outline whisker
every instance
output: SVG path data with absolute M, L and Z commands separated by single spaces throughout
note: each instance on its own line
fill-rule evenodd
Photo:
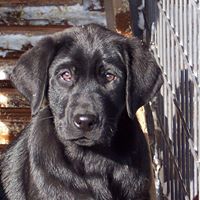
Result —
M 54 116 L 48 116 L 50 117 L 40 118 L 39 117 L 39 121 L 41 121 L 54 118 Z

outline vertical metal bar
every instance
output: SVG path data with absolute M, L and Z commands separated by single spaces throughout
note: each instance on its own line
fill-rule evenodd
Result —
M 172 79 L 172 91 L 174 95 L 176 91 L 175 92 L 176 88 L 175 75 L 174 70 L 175 72 L 175 43 L 173 35 L 171 37 L 171 57 L 172 61 L 171 63 Z M 173 15 L 173 11 L 171 13 L 171 18 L 174 18 L 172 17 Z M 173 6 L 174 4 L 170 4 L 170 7 L 174 7 Z M 172 10 L 174 9 L 173 8 L 170 9 Z
M 174 134 L 173 132 L 174 136 L 174 149 L 175 149 L 174 153 L 177 159 L 178 153 L 178 141 L 177 126 L 177 115 L 178 114 L 174 113 L 174 117 L 173 121 L 174 127 Z M 178 199 L 178 190 L 177 183 L 174 182 L 173 185 L 174 185 L 175 195 L 175 199 Z M 177 172 L 175 172 L 175 180 L 178 180 Z M 174 104 L 173 103 L 174 112 L 175 110 Z
M 183 45 L 183 32 L 184 34 L 183 29 L 183 8 L 184 4 L 183 6 L 183 0 L 179 0 L 179 14 L 180 28 L 180 43 L 182 47 Z
M 156 9 L 158 9 L 157 13 L 158 11 L 158 18 L 156 24 L 155 23 L 156 29 L 156 34 L 155 32 L 156 35 L 156 40 L 157 38 L 155 45 L 156 47 L 157 45 L 157 56 L 159 60 L 158 61 L 160 65 L 160 42 L 159 44 L 160 38 L 160 13 L 159 8 Z
M 197 174 L 198 180 L 197 179 L 198 183 L 199 188 L 198 186 L 198 191 L 200 191 L 200 97 L 199 95 L 198 100 L 198 112 L 199 114 L 197 122 L 198 126 L 197 124 L 198 128 L 197 127 L 198 132 L 198 145 L 199 143 L 198 148 L 199 146 L 198 151 L 198 160 L 199 162 L 197 163 L 198 165 L 198 169 Z M 198 18 L 199 19 L 199 23 L 200 23 L 200 19 Z M 200 68 L 200 64 L 198 67 Z M 200 32 L 199 33 L 200 35 Z
M 198 136 L 198 163 L 198 183 L 199 187 L 198 190 L 200 194 L 200 94 L 198 97 L 198 112 L 199 114 L 197 122 L 198 126 L 197 124 Z M 198 74 L 199 88 L 200 86 L 200 11 L 199 13 L 200 9 L 200 2 L 198 2 L 198 14 L 197 18 L 198 22 L 197 21 L 198 30 L 198 34 L 197 38 L 198 40 L 198 57 L 197 55 L 198 60 L 197 63 L 198 67 L 198 71 L 197 76 Z
M 188 20 L 188 27 L 189 35 L 188 46 L 189 44 L 188 51 L 188 57 L 190 66 L 192 66 L 192 28 L 193 30 L 192 23 L 192 6 L 190 0 L 188 3 L 188 17 L 189 15 Z
M 194 109 L 195 111 L 194 102 L 194 86 L 192 82 L 190 80 L 189 85 L 189 96 L 190 112 L 190 131 L 194 139 Z M 195 172 L 194 159 L 191 153 L 191 150 L 189 154 L 190 156 L 190 177 L 192 177 L 190 181 L 190 194 L 193 194 L 194 197 L 194 182 Z M 192 196 L 191 197 L 192 199 Z
M 197 54 L 198 48 L 196 48 L 197 42 L 198 42 L 197 39 L 197 28 L 198 30 L 197 21 L 197 8 L 193 7 L 193 14 L 192 12 L 193 16 L 193 25 L 192 23 L 193 27 L 193 40 L 192 38 L 193 44 L 193 62 L 194 72 L 197 77 Z
M 197 103 L 198 98 L 197 89 L 194 85 L 194 103 L 193 101 L 194 107 L 194 118 L 193 122 L 194 120 L 193 124 L 194 122 L 193 128 L 194 126 L 194 149 L 197 150 L 198 148 L 198 136 L 197 132 L 198 132 L 197 128 L 197 124 L 198 120 L 197 122 L 198 112 L 197 106 L 198 102 Z M 194 183 L 193 181 L 194 187 L 194 193 L 197 193 L 197 183 L 198 185 L 197 170 L 198 170 L 196 166 L 196 164 L 195 162 L 194 169 Z
M 166 59 L 166 23 L 164 19 L 162 20 L 162 24 L 163 28 L 162 26 L 163 32 L 162 38 L 163 48 L 163 56 L 162 54 L 163 66 L 164 72 L 167 76 L 167 72 Z M 168 76 L 167 77 L 168 79 Z
M 200 12 L 198 12 L 198 18 L 197 16 L 198 21 L 198 25 L 197 23 L 198 29 L 198 37 L 197 35 L 198 39 L 197 38 L 198 41 L 198 57 L 197 55 L 198 59 L 198 74 L 197 75 L 199 83 L 200 85 Z M 198 11 L 200 10 L 200 4 L 199 2 Z M 200 155 L 200 152 L 199 153 Z M 200 183 L 199 184 L 200 186 Z
M 172 2 L 170 4 L 170 8 L 171 12 L 170 17 L 171 26 L 174 28 L 175 27 L 175 23 L 174 10 L 174 3 L 175 5 L 174 0 L 169 1 Z
M 183 181 L 185 180 L 185 172 L 184 174 L 185 166 L 185 159 L 184 155 L 185 151 L 185 142 L 184 138 L 185 136 L 184 131 L 185 133 L 184 127 L 182 123 L 182 121 L 180 121 L 180 141 L 181 139 L 180 144 L 180 169 L 182 173 Z M 184 83 L 184 72 L 181 68 L 182 68 L 182 56 L 180 52 L 180 104 L 180 105 L 182 113 L 184 114 L 184 87 L 183 89 Z M 182 187 L 180 189 L 182 194 Z
M 175 72 L 176 90 L 176 97 L 180 105 L 180 86 L 179 82 L 180 78 L 179 69 L 180 62 L 179 53 L 178 43 L 176 42 L 175 50 L 176 50 L 175 54 L 176 59 Z M 177 112 L 177 127 L 178 143 L 178 164 L 180 168 L 182 162 L 181 159 L 181 148 L 182 150 L 181 145 L 181 121 L 179 116 Z M 180 182 L 178 181 L 178 195 L 181 199 L 182 193 L 182 188 Z
M 178 7 L 179 1 L 177 0 L 175 0 L 175 31 L 177 36 L 179 36 L 179 30 L 178 26 L 179 28 L 178 15 L 179 17 L 178 12 L 179 14 Z
M 197 67 L 197 50 L 200 50 L 197 48 L 196 47 L 198 37 L 197 33 L 198 27 L 197 19 L 198 21 L 197 14 L 197 7 L 194 7 L 194 5 L 192 5 L 193 7 L 193 15 L 192 19 L 193 25 L 192 23 L 193 31 L 193 41 L 192 46 L 193 50 L 192 52 L 193 58 L 192 56 L 193 63 L 193 67 L 194 73 L 197 77 L 198 70 Z M 197 141 L 196 144 L 196 150 L 198 151 L 198 155 L 200 153 L 199 151 L 199 147 L 200 143 L 198 143 L 199 141 L 199 134 L 198 123 L 198 119 L 200 116 L 198 112 L 198 96 L 199 96 L 198 92 L 196 92 L 195 105 L 196 103 L 195 107 L 196 113 L 195 111 L 196 117 L 194 124 L 195 128 L 196 126 L 194 133 Z M 194 190 L 196 194 L 198 190 L 198 185 L 200 182 L 198 183 L 198 171 L 196 163 L 195 164 L 195 168 L 197 169 L 194 169 L 196 174 L 195 173 L 196 177 L 194 180 L 195 187 Z M 198 90 L 198 88 L 195 89 Z
M 181 96 L 181 110 L 184 116 L 185 112 L 185 95 L 184 91 L 185 92 L 184 88 L 185 82 L 185 71 L 184 71 L 182 66 L 183 64 L 183 57 L 180 53 L 180 63 L 181 73 L 180 71 L 181 75 L 181 82 L 180 86 L 181 92 L 180 98 Z M 183 125 L 182 123 L 181 132 L 181 148 L 180 146 L 181 150 L 181 163 L 182 175 L 184 182 L 185 180 L 185 130 Z
M 159 19 L 159 25 L 160 29 L 159 34 L 160 32 L 159 37 L 159 42 L 160 46 L 159 44 L 160 52 L 158 53 L 160 53 L 159 57 L 160 55 L 160 63 L 163 68 L 163 38 L 162 40 L 163 32 L 163 19 L 161 16 Z
M 185 86 L 185 116 L 186 122 L 190 128 L 189 112 L 189 105 L 190 107 L 189 103 L 188 98 L 189 100 L 189 88 L 188 81 L 189 83 L 188 76 L 188 71 L 186 68 L 185 73 L 185 84 L 184 82 Z M 189 153 L 190 151 L 188 142 L 185 143 L 186 147 L 186 153 L 185 151 L 186 157 L 186 176 L 187 186 L 189 190 L 190 188 L 190 179 L 189 175 L 190 165 Z M 186 67 L 186 63 L 184 63 L 185 68 Z
M 164 18 L 162 16 L 162 28 L 163 32 L 162 36 L 163 48 L 162 54 L 163 68 L 165 75 L 166 73 L 167 79 L 168 81 L 169 77 L 167 66 L 167 50 L 166 52 L 167 44 L 167 37 L 166 26 L 166 22 Z M 169 101 L 168 101 L 170 97 L 169 95 L 170 95 L 168 90 L 166 86 L 165 88 L 165 92 L 164 101 L 166 101 L 165 108 L 165 131 L 168 135 L 169 138 L 170 127 L 171 128 L 168 123 L 170 119 L 169 118 Z M 167 192 L 168 194 L 172 194 L 171 191 L 172 190 L 171 183 L 170 183 L 173 179 L 173 177 L 171 175 L 172 165 L 171 167 L 172 163 L 171 155 L 168 153 L 167 159 L 168 157 L 167 168 Z M 165 15 L 166 13 L 166 1 L 163 1 L 163 9 Z M 168 82 L 167 83 L 168 85 Z
M 199 185 L 198 190 L 200 194 L 200 95 L 199 95 L 197 100 L 198 104 L 198 113 L 199 113 L 197 122 L 197 126 L 198 134 L 197 132 L 198 138 L 198 173 L 197 171 L 198 179 L 198 187 Z M 198 33 L 197 37 L 198 43 L 198 51 L 197 60 L 198 58 L 197 63 L 198 71 L 197 75 L 199 83 L 199 88 L 200 86 L 200 3 L 199 1 L 196 9 L 198 10 L 197 17 L 198 23 L 197 21 Z
M 192 96 L 194 110 L 193 111 L 193 122 L 194 138 L 194 148 L 196 151 L 198 146 L 197 141 L 197 128 L 196 124 L 197 120 L 196 121 L 197 115 L 197 101 L 196 103 L 197 98 L 197 94 L 195 86 L 193 86 L 194 90 L 193 97 Z M 195 163 L 194 163 L 193 167 L 193 171 L 194 177 L 192 181 L 191 180 L 192 186 L 192 190 L 193 194 L 195 194 L 197 187 L 196 189 L 197 185 L 197 169 Z M 192 157 L 193 162 L 194 162 L 194 158 Z
M 164 129 L 165 133 L 168 133 L 168 123 L 167 119 L 168 119 L 167 117 L 168 107 L 167 103 L 168 105 L 168 92 L 167 87 L 164 87 Z M 169 180 L 170 176 L 170 166 L 171 162 L 169 153 L 167 149 L 166 148 L 166 173 L 167 189 L 167 194 L 171 193 L 170 192 L 170 184 Z M 167 148 L 167 146 L 165 147 Z
M 166 72 L 167 70 L 168 84 L 170 84 L 171 86 L 172 82 L 172 76 L 171 63 L 170 52 L 171 44 L 170 46 L 171 42 L 171 38 L 170 31 L 168 25 L 166 25 L 166 36 L 167 34 L 166 39 L 166 52 L 165 56 L 166 58 L 166 66 L 167 68 Z M 169 92 L 169 96 L 168 103 L 169 101 L 168 109 L 169 115 L 168 113 L 169 117 L 168 123 L 169 131 L 169 137 L 173 142 L 172 131 L 172 122 L 173 124 L 172 120 L 173 116 L 172 115 L 172 103 L 171 99 L 172 99 L 170 94 Z
M 171 78 L 172 90 L 172 94 L 175 94 L 176 92 L 176 78 L 174 71 L 175 73 L 176 67 L 176 62 L 175 55 L 176 57 L 175 50 L 175 43 L 173 35 L 172 34 L 170 38 L 171 44 L 170 53 L 171 63 L 170 67 L 171 73 Z M 177 158 L 178 152 L 178 142 L 177 125 L 177 116 L 173 101 L 172 102 L 172 107 L 173 119 L 171 119 L 173 122 L 173 126 L 174 144 L 174 154 Z M 170 3 L 169 7 L 170 7 L 170 24 L 173 28 L 174 26 L 174 0 L 171 0 Z M 178 189 L 176 181 L 173 181 L 174 195 L 174 200 L 179 198 Z M 177 172 L 175 172 L 175 180 L 177 180 L 178 176 L 177 177 Z
M 184 44 L 184 52 L 187 56 L 188 52 L 188 47 L 187 49 L 188 43 L 188 33 L 187 35 L 188 27 L 188 15 L 187 17 L 188 13 L 188 8 L 187 10 L 188 7 L 187 0 L 184 0 L 183 7 L 184 5 L 184 40 L 183 38 Z
M 170 0 L 168 1 L 166 1 L 166 15 L 168 19 L 170 19 L 169 15 L 170 17 Z
M 200 140 L 200 134 L 199 136 L 200 132 L 200 129 L 199 131 L 200 125 L 199 126 L 200 122 L 199 124 L 200 120 L 200 112 L 199 114 L 200 108 L 200 97 L 198 94 L 197 96 L 197 108 L 196 106 L 198 116 L 197 121 L 197 125 L 196 123 L 197 129 L 197 134 L 196 132 L 197 136 L 197 140 L 199 141 L 197 141 L 198 147 L 197 145 L 198 159 L 200 156 L 200 142 L 199 144 Z M 197 179 L 196 192 L 197 193 L 198 191 L 200 190 L 198 190 L 200 186 L 199 187 L 200 181 L 199 183 L 200 177 L 199 178 L 200 167 L 199 162 L 196 162 L 195 164 L 197 168 L 196 171 L 197 177 L 196 175 Z

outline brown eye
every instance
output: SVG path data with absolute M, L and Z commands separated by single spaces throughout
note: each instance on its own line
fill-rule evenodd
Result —
M 114 74 L 107 72 L 105 75 L 107 81 L 110 82 L 116 79 L 116 76 Z
M 70 82 L 72 80 L 72 76 L 70 71 L 65 71 L 65 72 L 61 74 L 61 78 L 65 81 Z

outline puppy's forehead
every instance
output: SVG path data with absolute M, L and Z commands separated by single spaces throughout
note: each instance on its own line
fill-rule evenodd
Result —
M 68 33 L 68 31 L 62 34 L 63 42 L 54 59 L 53 64 L 55 67 L 58 66 L 64 62 L 74 62 L 83 64 L 94 64 L 91 62 L 96 62 L 104 60 L 110 61 L 115 60 L 116 62 L 123 61 L 122 56 L 120 52 L 120 43 L 124 43 L 126 40 L 126 38 L 104 28 L 99 26 L 87 25 L 89 26 L 72 28 Z
M 114 32 L 97 25 L 86 25 L 88 26 L 79 27 L 70 32 L 71 37 L 74 39 L 74 43 L 77 47 L 78 46 L 85 51 L 87 51 L 92 54 L 97 50 L 105 51 L 107 49 L 113 49 L 118 47 L 120 42 L 124 42 L 126 40 L 125 37 L 122 36 Z

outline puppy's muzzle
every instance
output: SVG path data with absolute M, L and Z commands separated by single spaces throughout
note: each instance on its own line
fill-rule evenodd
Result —
M 90 131 L 97 125 L 98 121 L 98 120 L 97 116 L 96 116 L 92 114 L 78 114 L 74 116 L 74 125 L 79 129 L 85 132 L 89 132 Z

